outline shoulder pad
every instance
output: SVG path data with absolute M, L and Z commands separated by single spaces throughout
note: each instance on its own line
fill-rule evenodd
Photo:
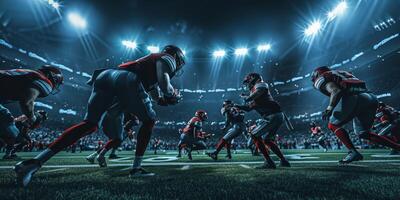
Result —
M 255 84 L 254 88 L 255 86 L 255 89 L 268 89 L 269 88 L 268 84 L 264 82 L 260 82 L 260 83 Z
M 326 84 L 327 80 L 324 76 L 319 77 L 317 80 L 315 80 L 313 87 L 319 90 L 320 90 L 322 85 Z
M 169 69 L 172 71 L 170 72 L 175 72 L 176 70 L 176 64 L 175 60 L 171 55 L 167 54 L 161 54 L 161 55 L 160 59 L 166 63 L 169 67 Z

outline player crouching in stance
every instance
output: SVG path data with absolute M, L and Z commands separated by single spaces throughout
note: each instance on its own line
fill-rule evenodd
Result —
M 133 132 L 132 128 L 139 125 L 139 119 L 135 115 L 131 114 L 119 115 L 115 112 L 112 111 L 116 108 L 108 110 L 103 119 L 102 120 L 102 127 L 103 131 L 109 139 L 107 143 L 101 148 L 100 148 L 95 152 L 86 157 L 86 161 L 93 164 L 96 159 L 100 167 L 107 167 L 106 159 L 105 158 L 105 154 L 111 149 L 113 149 L 108 159 L 114 159 L 118 156 L 115 153 L 116 150 L 127 137 L 133 138 Z M 115 122 L 120 122 L 124 121 L 123 129 L 120 123 L 115 124 Z M 124 120 L 119 119 L 117 118 L 124 117 Z M 117 114 L 117 116 L 114 115 Z
M 372 127 L 375 131 L 379 131 L 378 134 L 379 135 L 386 137 L 399 144 L 400 142 L 400 112 L 395 109 L 392 107 L 382 102 L 379 102 L 378 108 L 375 117 L 376 124 Z M 390 155 L 398 155 L 399 151 L 392 149 L 390 153 Z
M 317 125 L 314 121 L 310 123 L 310 127 L 311 137 L 317 137 L 317 141 L 319 145 L 323 148 L 326 153 L 328 150 L 328 148 L 326 144 L 326 139 L 327 139 L 325 135 L 320 126 Z
M 261 75 L 256 73 L 249 73 L 245 78 L 243 82 L 246 89 L 250 90 L 250 94 L 246 95 L 242 94 L 242 97 L 246 103 L 245 105 L 234 105 L 242 110 L 249 111 L 254 110 L 258 113 L 263 117 L 263 121 L 254 128 L 251 133 L 254 142 L 256 146 L 263 155 L 265 160 L 264 166 L 258 167 L 263 169 L 268 168 L 273 169 L 277 168 L 274 162 L 270 157 L 266 145 L 280 158 L 280 162 L 281 166 L 286 167 L 290 167 L 290 165 L 277 145 L 274 140 L 276 133 L 282 124 L 286 121 L 288 126 L 288 121 L 281 109 L 281 106 L 273 98 L 269 90 L 268 84 L 263 81 Z
M 371 131 L 378 103 L 376 96 L 369 92 L 364 81 L 360 80 L 350 73 L 346 71 L 332 70 L 326 66 L 315 68 L 311 77 L 314 87 L 322 93 L 330 98 L 329 105 L 323 113 L 322 116 L 323 120 L 329 120 L 328 127 L 342 142 L 348 149 L 349 151 L 348 155 L 338 162 L 343 164 L 352 162 L 362 160 L 363 156 L 356 150 L 347 132 L 342 126 L 353 120 L 354 129 L 361 139 L 365 139 L 378 144 L 392 148 L 396 150 L 400 150 L 400 145 L 386 138 L 372 132 Z
M 155 175 L 146 171 L 141 167 L 141 163 L 152 133 L 155 122 L 156 113 L 153 109 L 152 103 L 148 93 L 149 92 L 154 100 L 160 105 L 164 106 L 177 104 L 181 97 L 178 91 L 171 85 L 170 80 L 184 65 L 184 56 L 182 50 L 175 46 L 168 45 L 159 53 L 153 53 L 134 61 L 125 63 L 114 69 L 110 69 L 96 70 L 92 77 L 93 89 L 88 102 L 87 112 L 83 121 L 65 130 L 60 137 L 50 144 L 48 148 L 32 159 L 21 162 L 16 165 L 15 169 L 17 176 L 17 180 L 20 185 L 25 186 L 31 181 L 32 176 L 43 164 L 60 151 L 74 143 L 81 138 L 92 133 L 97 130 L 98 123 L 104 114 L 110 109 L 116 107 L 120 108 L 117 113 L 121 115 L 124 113 L 132 113 L 137 116 L 142 123 L 137 135 L 137 142 L 134 160 L 130 176 L 144 176 Z M 115 124 L 122 124 L 122 117 L 117 117 Z
M 206 149 L 206 145 L 203 139 L 204 139 L 210 136 L 202 131 L 202 123 L 208 119 L 207 113 L 203 110 L 199 110 L 195 112 L 195 116 L 190 119 L 186 126 L 182 131 L 182 132 L 178 146 L 179 152 L 177 157 L 181 157 L 181 150 L 185 147 L 186 147 L 188 152 L 187 151 L 188 159 L 192 161 L 192 151 L 195 150 L 201 150 Z
M 225 124 L 222 130 L 225 131 L 227 130 L 226 134 L 220 140 L 218 143 L 215 151 L 211 153 L 206 154 L 214 160 L 218 160 L 217 159 L 218 154 L 224 146 L 226 147 L 227 151 L 227 158 L 230 159 L 232 158 L 230 148 L 231 150 L 231 143 L 233 139 L 243 134 L 246 130 L 246 125 L 244 121 L 244 112 L 239 109 L 236 107 L 234 107 L 234 103 L 230 100 L 226 100 L 225 102 L 224 100 L 223 106 L 221 110 L 221 114 L 225 117 Z
M 63 77 L 61 72 L 58 68 L 48 65 L 46 65 L 37 70 L 23 69 L 0 70 L 0 138 L 7 146 L 8 151 L 4 158 L 13 157 L 13 152 L 15 149 L 15 145 L 23 144 L 30 141 L 27 135 L 28 131 L 37 128 L 47 117 L 47 113 L 43 111 L 34 112 L 34 103 L 37 98 L 44 98 L 51 94 L 56 94 L 59 90 L 60 85 L 63 83 Z M 12 102 L 19 102 L 20 107 L 23 115 L 15 119 L 7 108 L 1 105 L 3 104 Z

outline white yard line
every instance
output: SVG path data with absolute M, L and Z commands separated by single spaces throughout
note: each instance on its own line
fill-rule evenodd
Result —
M 247 162 L 170 162 L 148 163 L 144 163 L 141 165 L 146 166 L 183 166 L 187 165 L 192 166 L 196 166 L 219 165 L 242 165 L 261 164 L 265 162 L 261 161 L 249 161 Z M 98 165 L 88 164 L 72 164 L 70 165 L 44 165 L 43 168 L 98 168 L 99 166 Z M 304 160 L 302 161 L 292 161 L 289 163 L 294 164 L 316 164 L 333 163 L 337 164 L 339 162 L 335 160 L 325 161 L 314 161 Z M 400 160 L 366 160 L 362 161 L 358 161 L 357 163 L 399 163 L 400 165 Z M 112 167 L 127 167 L 133 165 L 129 163 L 130 164 L 110 164 L 107 166 Z M 13 166 L 0 166 L 0 169 L 11 169 L 15 166 L 11 165 Z
M 185 171 L 183 170 L 188 170 L 192 167 L 189 165 L 185 165 L 183 166 L 179 169 Z
M 60 171 L 67 170 L 67 168 L 60 168 L 58 169 L 52 169 L 43 171 L 39 171 L 38 174 L 46 173 Z
M 252 168 L 248 165 L 242 164 L 238 165 L 244 168 L 248 169 Z

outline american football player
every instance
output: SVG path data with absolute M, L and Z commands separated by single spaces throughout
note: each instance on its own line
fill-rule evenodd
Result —
M 187 148 L 188 152 L 187 151 L 189 160 L 192 160 L 192 151 L 195 150 L 201 150 L 206 149 L 206 145 L 203 139 L 210 136 L 204 132 L 203 133 L 202 126 L 203 122 L 207 120 L 208 118 L 207 113 L 203 110 L 198 110 L 195 112 L 195 116 L 191 118 L 185 127 L 182 131 L 181 137 L 178 145 L 178 149 L 182 149 L 184 146 Z M 180 150 L 178 156 L 180 157 Z
M 174 105 L 180 102 L 181 96 L 178 91 L 171 84 L 170 79 L 180 72 L 185 63 L 185 57 L 181 49 L 173 45 L 169 45 L 164 47 L 160 53 L 152 53 L 137 60 L 125 63 L 118 66 L 118 68 L 97 70 L 93 73 L 91 80 L 88 83 L 94 87 L 88 102 L 87 111 L 86 115 L 83 121 L 65 130 L 60 137 L 50 144 L 48 148 L 43 151 L 33 159 L 27 160 L 19 163 L 14 167 L 17 175 L 17 181 L 20 185 L 25 186 L 30 182 L 33 174 L 48 160 L 63 149 L 74 143 L 81 138 L 92 133 L 97 130 L 98 123 L 107 110 L 115 106 L 121 109 L 117 112 L 121 115 L 126 112 L 135 114 L 142 123 L 137 136 L 137 142 L 134 161 L 130 172 L 130 176 L 150 176 L 154 174 L 143 169 L 141 165 L 144 153 L 148 144 L 156 121 L 155 119 L 156 115 L 149 94 L 150 93 L 152 99 L 162 106 Z M 121 121 L 122 117 L 118 117 L 114 120 Z M 123 124 L 116 121 L 115 124 Z
M 244 105 L 237 105 L 237 107 L 243 110 L 248 111 L 254 110 L 262 116 L 262 121 L 253 129 L 251 133 L 254 143 L 263 155 L 265 159 L 264 165 L 257 168 L 266 169 L 275 169 L 276 167 L 275 162 L 270 158 L 266 145 L 280 158 L 280 163 L 282 167 L 290 167 L 289 163 L 275 142 L 276 133 L 283 123 L 289 124 L 291 129 L 293 128 L 284 114 L 278 102 L 274 100 L 269 90 L 268 84 L 264 82 L 261 75 L 257 73 L 250 73 L 245 78 L 243 82 L 245 89 L 249 90 L 250 94 L 242 94 L 241 96 L 244 100 L 246 104 Z
M 47 116 L 44 111 L 35 112 L 34 108 L 34 104 L 37 98 L 44 98 L 51 94 L 55 94 L 59 91 L 59 87 L 63 84 L 63 76 L 60 70 L 54 66 L 46 65 L 37 70 L 25 69 L 0 70 L 0 140 L 2 140 L 8 145 L 11 155 L 15 144 L 26 142 L 24 139 L 28 131 L 37 128 L 44 121 Z M 8 109 L 2 105 L 14 102 L 18 102 L 23 115 L 23 120 L 16 120 Z M 20 124 L 18 129 L 16 122 Z
M 395 109 L 392 107 L 382 102 L 379 102 L 377 112 L 375 116 L 375 119 L 376 123 L 373 127 L 373 130 L 378 131 L 378 135 L 380 135 L 388 138 L 399 144 L 400 142 L 400 112 Z M 399 151 L 392 149 L 390 153 L 391 155 L 395 155 L 399 154 Z
M 392 148 L 396 150 L 400 150 L 400 145 L 390 140 L 371 131 L 378 103 L 376 96 L 367 89 L 365 82 L 359 79 L 347 71 L 333 70 L 326 66 L 322 66 L 315 69 L 311 77 L 314 88 L 329 98 L 329 104 L 322 115 L 322 120 L 329 120 L 328 127 L 341 141 L 347 148 L 349 152 L 339 163 L 343 164 L 352 162 L 362 160 L 363 156 L 356 150 L 347 132 L 343 127 L 347 122 L 353 121 L 354 130 L 361 139 L 365 139 L 378 144 Z
M 326 144 L 326 139 L 327 139 L 321 127 L 316 124 L 314 121 L 310 123 L 310 127 L 311 137 L 317 137 L 317 141 L 319 145 L 323 148 L 326 153 L 328 150 L 328 148 Z
M 233 139 L 243 134 L 246 130 L 246 125 L 244 121 L 244 112 L 239 109 L 236 107 L 234 107 L 234 103 L 230 100 L 225 100 L 221 109 L 221 113 L 225 118 L 225 126 L 221 129 L 227 133 L 222 137 L 218 143 L 215 151 L 211 153 L 206 154 L 214 160 L 218 160 L 217 159 L 218 154 L 224 146 L 227 150 L 227 158 L 230 159 L 232 158 L 230 150 L 231 148 L 231 143 Z

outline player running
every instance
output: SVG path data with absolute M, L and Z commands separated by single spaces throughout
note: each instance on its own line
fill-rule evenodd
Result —
M 175 105 L 180 101 L 181 97 L 178 91 L 171 84 L 170 79 L 180 72 L 185 63 L 183 51 L 176 46 L 168 45 L 159 53 L 153 53 L 134 61 L 128 62 L 121 65 L 117 68 L 111 69 L 96 70 L 92 77 L 90 83 L 93 83 L 93 90 L 88 102 L 87 112 L 83 121 L 65 130 L 60 137 L 55 140 L 47 149 L 43 151 L 33 159 L 28 160 L 18 163 L 15 167 L 15 171 L 17 175 L 17 181 L 20 185 L 25 186 L 31 181 L 32 176 L 43 164 L 60 151 L 74 143 L 81 138 L 96 131 L 99 122 L 104 114 L 110 109 L 116 107 L 120 108 L 117 113 L 121 115 L 126 112 L 135 114 L 142 123 L 137 136 L 137 142 L 135 156 L 130 174 L 132 176 L 150 176 L 154 174 L 143 169 L 141 165 L 145 151 L 149 142 L 156 121 L 155 119 L 156 115 L 149 94 L 150 93 L 152 99 L 162 106 Z M 115 124 L 121 124 L 122 118 L 118 117 Z
M 315 88 L 330 99 L 329 104 L 322 115 L 322 120 L 329 120 L 328 127 L 341 141 L 345 145 L 349 151 L 348 155 L 338 162 L 343 164 L 352 162 L 362 160 L 363 156 L 357 151 L 350 138 L 348 132 L 342 127 L 349 122 L 353 121 L 354 130 L 358 135 L 362 139 L 370 140 L 371 142 L 392 148 L 396 150 L 400 150 L 400 145 L 390 140 L 371 131 L 376 111 L 378 106 L 378 102 L 376 96 L 367 89 L 365 82 L 357 78 L 347 71 L 336 70 L 332 70 L 325 66 L 316 68 L 311 76 L 314 88 Z
M 317 138 L 317 141 L 319 145 L 323 148 L 326 153 L 328 150 L 328 148 L 326 144 L 326 140 L 327 140 L 326 136 L 322 130 L 322 128 L 315 123 L 314 121 L 310 123 L 310 127 L 311 137 L 313 138 Z
M 395 109 L 392 107 L 382 102 L 379 102 L 377 112 L 375 116 L 375 121 L 377 122 L 373 127 L 374 130 L 378 131 L 378 135 L 380 135 L 388 138 L 399 144 L 400 144 L 400 112 Z M 390 153 L 390 155 L 398 155 L 399 151 L 392 149 Z
M 222 105 L 221 113 L 225 118 L 225 124 L 222 130 L 227 132 L 226 133 L 220 140 L 218 143 L 215 151 L 211 153 L 206 154 L 214 160 L 217 160 L 218 156 L 218 153 L 223 149 L 221 148 L 226 147 L 227 151 L 227 158 L 230 159 L 232 158 L 231 151 L 231 144 L 233 139 L 245 133 L 246 129 L 246 125 L 244 121 L 244 111 L 241 110 L 236 107 L 234 107 L 234 103 L 230 100 L 227 100 L 223 102 L 223 107 Z
M 242 94 L 241 96 L 247 104 L 243 105 L 234 105 L 237 107 L 248 112 L 254 110 L 262 116 L 262 121 L 251 131 L 252 138 L 256 146 L 263 155 L 265 160 L 265 162 L 263 166 L 256 168 L 267 169 L 275 169 L 276 167 L 275 162 L 270 158 L 266 145 L 280 158 L 280 163 L 282 167 L 290 167 L 289 163 L 275 142 L 276 133 L 283 123 L 285 122 L 289 129 L 292 130 L 293 128 L 284 114 L 278 102 L 274 100 L 269 90 L 268 84 L 264 82 L 261 75 L 257 73 L 250 73 L 245 78 L 243 82 L 246 89 L 251 91 L 248 95 Z
M 46 65 L 37 70 L 23 69 L 0 70 L 0 138 L 7 146 L 8 151 L 5 156 L 5 158 L 13 157 L 13 151 L 16 150 L 14 145 L 24 144 L 30 140 L 27 136 L 28 132 L 38 127 L 47 117 L 47 113 L 43 111 L 35 112 L 34 105 L 36 99 L 46 97 L 51 94 L 55 94 L 59 91 L 59 87 L 63 84 L 63 76 L 60 70 L 54 66 Z M 18 102 L 23 115 L 17 119 L 15 119 L 9 110 L 1 104 L 13 103 L 14 102 Z M 19 129 L 16 125 L 16 120 L 17 122 Z

